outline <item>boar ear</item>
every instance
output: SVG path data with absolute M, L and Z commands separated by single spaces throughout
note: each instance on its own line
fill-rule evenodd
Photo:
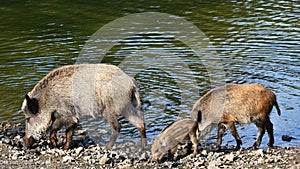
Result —
M 27 106 L 29 110 L 32 114 L 37 114 L 39 110 L 39 107 L 38 100 L 34 98 L 30 98 L 27 93 L 25 97 L 27 104 Z

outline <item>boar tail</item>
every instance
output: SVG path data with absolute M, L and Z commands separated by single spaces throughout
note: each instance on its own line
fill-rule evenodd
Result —
M 134 108 L 139 109 L 137 110 L 141 110 L 141 103 L 138 90 L 137 84 L 135 83 L 136 84 L 132 87 L 131 94 L 131 102 Z
M 277 112 L 279 116 L 281 115 L 281 111 L 278 104 L 276 100 L 275 99 L 274 105 L 276 108 Z

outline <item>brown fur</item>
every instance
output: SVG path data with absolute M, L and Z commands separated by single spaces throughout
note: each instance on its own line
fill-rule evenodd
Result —
M 50 140 L 55 148 L 57 144 L 56 132 L 63 126 L 65 126 L 67 139 L 63 149 L 68 149 L 70 145 L 75 128 L 81 116 L 88 115 L 95 117 L 95 115 L 101 113 L 114 130 L 109 142 L 105 148 L 110 148 L 114 143 L 120 131 L 121 127 L 118 120 L 118 116 L 122 115 L 135 125 L 139 131 L 142 141 L 142 146 L 146 145 L 145 123 L 138 92 L 138 87 L 134 79 L 130 77 L 117 67 L 112 65 L 96 64 L 83 64 L 81 65 L 70 65 L 59 68 L 52 71 L 41 80 L 26 96 L 22 106 L 25 115 L 26 121 L 25 145 L 30 148 L 34 140 L 38 140 L 49 128 L 51 131 Z
M 197 126 L 197 122 L 194 121 L 189 118 L 184 118 L 176 121 L 172 123 L 164 129 L 161 132 L 154 141 L 152 145 L 151 150 L 152 156 L 151 161 L 161 160 L 164 154 L 168 152 L 169 150 L 173 150 L 171 152 L 173 155 L 177 150 L 178 145 L 183 143 L 184 145 L 185 141 L 189 140 L 193 143 L 194 149 L 194 155 L 198 154 L 197 153 L 197 149 L 198 141 L 196 137 Z
M 191 114 L 191 118 L 194 119 L 200 118 L 196 115 L 201 111 L 201 120 L 198 120 L 199 124 L 199 129 L 203 136 L 207 131 L 206 127 L 211 129 L 211 126 L 218 126 L 218 140 L 216 146 L 218 148 L 220 148 L 222 141 L 222 137 L 225 131 L 225 128 L 229 129 L 235 139 L 237 143 L 237 149 L 239 149 L 242 142 L 235 127 L 236 123 L 240 124 L 244 124 L 255 123 L 258 128 L 259 132 L 256 140 L 253 146 L 254 149 L 260 146 L 261 140 L 266 130 L 268 131 L 269 139 L 268 145 L 272 147 L 274 143 L 273 129 L 273 125 L 270 120 L 269 116 L 272 110 L 272 107 L 275 106 L 279 115 L 280 115 L 280 111 L 279 107 L 277 103 L 275 94 L 261 85 L 259 84 L 229 84 L 224 86 L 210 90 L 194 104 Z

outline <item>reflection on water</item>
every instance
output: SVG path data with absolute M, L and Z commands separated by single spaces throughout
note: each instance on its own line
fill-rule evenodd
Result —
M 300 14 L 300 5 L 298 1 L 260 2 L 202 2 L 194 1 L 184 2 L 180 1 L 164 2 L 159 1 L 145 2 L 125 2 L 111 1 L 107 2 L 71 3 L 64 2 L 56 3 L 44 3 L 38 4 L 20 1 L 16 3 L 3 2 L 0 8 L 1 15 L 0 36 L 0 110 L 1 114 L 0 121 L 24 122 L 20 108 L 24 95 L 45 75 L 53 69 L 68 64 L 74 64 L 78 55 L 86 40 L 96 31 L 105 24 L 117 18 L 138 12 L 162 12 L 180 16 L 193 23 L 207 35 L 217 51 L 225 70 L 227 83 L 261 83 L 276 93 L 282 113 L 280 117 L 275 113 L 271 113 L 271 119 L 274 124 L 275 136 L 275 145 L 289 146 L 300 145 L 299 124 L 298 115 L 300 111 L 299 95 L 300 85 L 299 79 L 300 69 L 300 50 L 299 46 L 300 34 L 299 20 Z M 140 86 L 140 93 L 147 123 L 147 131 L 149 139 L 154 139 L 161 129 L 174 120 L 183 116 L 188 116 L 191 107 L 181 103 L 181 91 L 178 83 L 189 83 L 190 78 L 196 79 L 199 97 L 210 89 L 210 78 L 203 62 L 186 46 L 181 42 L 173 39 L 165 34 L 150 34 L 143 36 L 135 36 L 127 38 L 112 49 L 102 61 L 106 63 L 118 65 L 129 55 L 147 49 L 158 49 L 167 51 L 172 56 L 180 57 L 188 66 L 190 71 L 183 77 L 177 77 L 154 67 L 140 72 L 135 77 Z M 86 116 L 81 123 L 97 141 L 101 142 L 102 137 L 98 133 L 109 126 L 99 116 L 100 121 Z M 244 143 L 243 147 L 250 147 L 257 132 L 255 125 L 250 125 L 237 128 Z M 138 131 L 123 119 L 122 130 L 123 139 L 127 139 L 133 136 L 138 139 Z M 299 139 L 289 143 L 281 141 L 281 135 L 289 135 Z M 235 144 L 234 139 L 229 134 L 224 137 L 224 144 Z M 268 136 L 264 136 L 262 146 L 266 146 Z M 193 103 L 199 98 L 190 98 Z M 174 65 L 174 70 L 181 70 Z M 207 138 L 215 137 L 214 133 Z

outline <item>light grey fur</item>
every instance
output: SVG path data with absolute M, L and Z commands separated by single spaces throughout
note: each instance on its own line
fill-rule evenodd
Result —
M 138 128 L 144 128 L 145 124 L 143 111 L 141 109 L 141 104 L 139 99 L 138 88 L 137 84 L 134 79 L 125 74 L 122 70 L 115 66 L 102 64 L 82 64 L 80 65 L 68 65 L 54 70 L 42 79 L 27 95 L 32 99 L 36 99 L 38 103 L 38 111 L 36 114 L 30 111 L 27 104 L 28 100 L 25 99 L 22 106 L 26 120 L 26 138 L 32 137 L 36 140 L 40 139 L 43 134 L 45 134 L 47 129 L 57 130 L 64 126 L 68 129 L 78 123 L 81 116 L 88 115 L 95 117 L 95 115 L 101 113 L 113 128 L 115 121 L 119 115 L 123 115 L 126 118 Z

